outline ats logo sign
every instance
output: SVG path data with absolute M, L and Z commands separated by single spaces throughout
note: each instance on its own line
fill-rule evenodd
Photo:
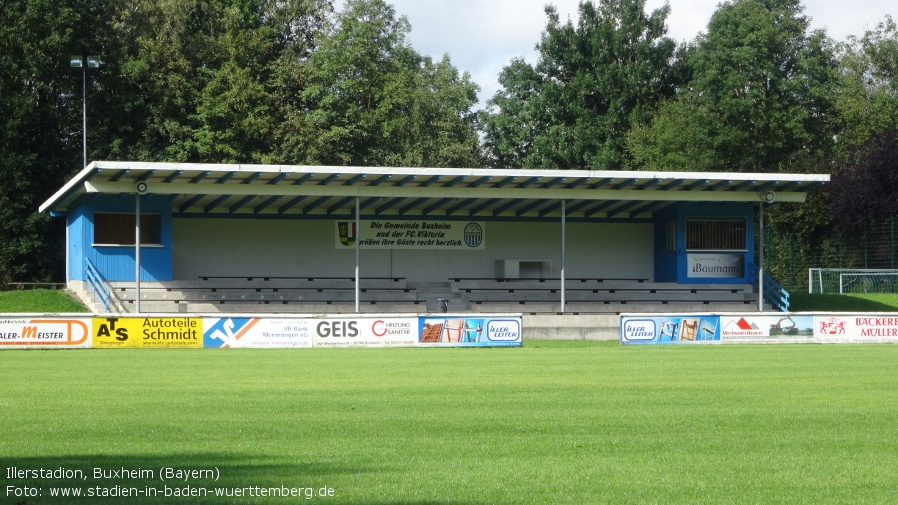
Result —
M 93 347 L 100 348 L 202 348 L 203 344 L 201 318 L 151 318 L 129 317 L 113 317 L 111 318 L 94 318 L 93 323 Z

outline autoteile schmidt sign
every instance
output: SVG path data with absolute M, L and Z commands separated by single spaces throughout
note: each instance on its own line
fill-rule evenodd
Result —
M 335 221 L 335 248 L 340 249 L 355 247 L 357 243 L 362 249 L 420 249 L 461 251 L 466 250 L 485 250 L 485 223 L 477 221 L 406 220 L 361 220 L 357 229 L 355 221 Z

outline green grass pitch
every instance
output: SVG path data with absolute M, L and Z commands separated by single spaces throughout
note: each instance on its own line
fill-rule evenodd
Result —
M 631 347 L 592 342 L 525 342 L 524 348 L 484 349 L 120 350 L 0 351 L 0 484 L 0 503 L 328 503 L 332 504 L 741 503 L 898 503 L 898 345 L 734 345 Z M 115 486 L 142 490 L 170 488 L 243 488 L 242 497 L 51 498 L 51 487 L 67 487 L 106 493 Z M 332 488 L 333 496 L 281 498 L 253 495 L 251 488 Z M 84 478 L 10 478 L 10 468 L 82 470 Z M 164 468 L 186 470 L 218 469 L 217 482 L 203 474 L 190 481 L 159 481 Z M 152 478 L 114 476 L 123 470 L 152 470 Z M 40 496 L 18 496 L 23 487 L 40 488 Z

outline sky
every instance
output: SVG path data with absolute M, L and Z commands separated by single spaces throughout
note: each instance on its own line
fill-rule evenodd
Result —
M 481 105 L 500 88 L 497 81 L 500 70 L 516 57 L 522 57 L 531 64 L 536 62 L 535 46 L 539 41 L 547 20 L 543 8 L 548 3 L 555 5 L 562 21 L 571 18 L 576 22 L 576 10 L 580 0 L 385 0 L 395 7 L 397 16 L 407 16 L 412 28 L 409 39 L 412 46 L 418 53 L 440 59 L 445 53 L 449 55 L 454 66 L 463 72 L 468 72 L 481 89 L 479 96 Z M 851 35 L 862 36 L 866 30 L 872 29 L 888 15 L 898 19 L 898 3 L 893 0 L 804 0 L 805 15 L 811 17 L 811 29 L 825 29 L 831 38 L 841 41 Z M 668 36 L 678 42 L 691 41 L 705 29 L 720 0 L 667 0 L 672 10 L 667 18 Z M 650 11 L 663 6 L 665 0 L 646 0 L 646 10 Z M 337 10 L 342 9 L 343 0 L 335 0 Z

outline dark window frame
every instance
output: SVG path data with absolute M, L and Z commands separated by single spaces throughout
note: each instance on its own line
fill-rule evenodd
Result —
M 135 213 L 96 212 L 94 216 L 93 246 L 135 246 Z M 141 245 L 152 246 L 162 246 L 162 219 L 161 214 L 153 213 L 141 214 L 141 236 Z
M 687 217 L 685 221 L 686 251 L 713 251 L 746 252 L 748 243 L 747 234 L 748 221 L 746 217 Z

